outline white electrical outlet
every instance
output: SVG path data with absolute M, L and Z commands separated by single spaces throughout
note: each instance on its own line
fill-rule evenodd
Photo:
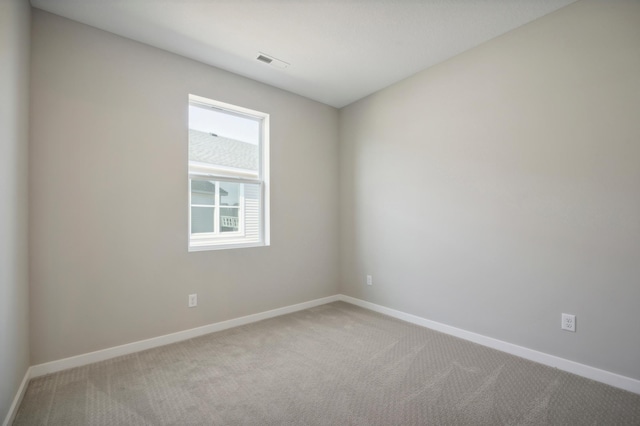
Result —
M 366 278 L 366 284 L 370 286 L 372 285 L 372 277 L 371 275 L 367 275 Z
M 574 332 L 576 331 L 576 319 L 575 315 L 562 313 L 562 317 L 561 328 L 564 330 Z
M 188 307 L 196 307 L 197 305 L 197 294 L 190 294 L 188 297 Z

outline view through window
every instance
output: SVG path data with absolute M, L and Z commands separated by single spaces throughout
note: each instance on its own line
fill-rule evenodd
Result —
M 262 113 L 196 96 L 190 94 L 189 99 L 189 247 L 191 251 L 264 245 L 268 244 L 268 114 Z

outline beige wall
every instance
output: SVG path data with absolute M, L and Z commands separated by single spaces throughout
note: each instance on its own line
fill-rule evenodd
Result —
M 34 11 L 30 168 L 31 332 L 32 364 L 36 364 L 317 298 L 340 292 L 457 327 L 640 379 L 637 302 L 640 298 L 640 143 L 640 82 L 640 3 L 633 1 L 598 2 L 583 0 L 377 93 L 340 111 L 226 72 L 40 11 Z M 186 104 L 188 92 L 270 113 L 272 149 L 272 247 L 187 254 Z M 570 334 L 559 329 L 561 311 L 578 315 L 578 333 Z M 199 308 L 187 309 L 186 295 L 195 292 L 199 294 Z M 364 274 L 373 274 L 374 286 L 364 285 Z M 338 213 L 342 238 L 338 240 Z
M 33 27 L 31 176 L 30 195 L 31 256 L 32 364 L 36 364 L 336 294 L 338 281 L 337 140 L 337 109 L 132 41 L 34 9 Z M 271 114 L 271 247 L 187 253 L 187 100 L 191 93 Z M 187 294 L 197 292 L 199 307 L 187 309 Z
M 420 316 L 640 380 L 640 168 L 640 1 L 596 1 L 582 0 L 342 109 L 340 114 L 342 293 Z M 561 312 L 577 314 L 577 334 L 560 331 Z M 365 286 L 366 273 L 373 274 L 374 286 Z
M 0 5 L 0 422 L 4 421 L 14 397 L 29 365 L 27 249 L 27 164 L 28 130 L 29 62 L 30 8 L 27 0 L 1 0 Z

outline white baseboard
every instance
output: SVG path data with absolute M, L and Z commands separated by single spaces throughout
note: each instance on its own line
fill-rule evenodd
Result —
M 428 328 L 504 352 L 552 367 L 612 386 L 635 393 L 640 395 L 640 380 L 638 380 L 600 369 L 541 352 L 482 335 L 447 325 L 410 314 L 399 311 L 349 296 L 339 294 L 339 300 L 411 323 Z
M 640 380 L 634 379 L 524 347 L 440 323 L 345 295 L 340 294 L 255 314 L 203 326 L 166 335 L 67 358 L 33 366 L 29 368 L 4 425 L 10 424 L 8 421 L 16 410 L 26 389 L 26 384 L 30 378 L 109 359 L 185 340 L 211 333 L 307 309 L 339 300 L 405 321 L 441 332 L 536 362 L 600 382 L 635 393 L 640 395 Z
M 25 374 L 12 403 L 6 416 L 1 426 L 10 426 L 13 422 L 26 391 L 28 383 L 31 377 L 32 371 L 32 367 L 29 367 L 25 373 Z
M 291 313 L 329 303 L 339 300 L 339 295 L 327 297 L 246 316 L 207 325 L 161 336 L 88 353 L 32 366 L 31 371 L 31 377 L 36 377 L 117 357 L 197 337 L 211 333 Z

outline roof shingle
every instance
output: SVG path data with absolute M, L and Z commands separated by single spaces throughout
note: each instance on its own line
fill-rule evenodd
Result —
M 191 129 L 189 129 L 189 161 L 192 161 L 242 169 L 256 171 L 258 170 L 259 151 L 259 147 L 256 145 Z

